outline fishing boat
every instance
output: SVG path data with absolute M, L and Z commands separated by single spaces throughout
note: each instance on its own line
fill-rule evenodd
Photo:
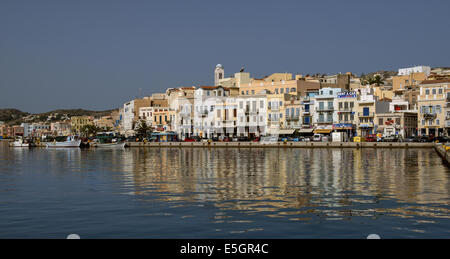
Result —
M 117 142 L 113 143 L 97 143 L 93 146 L 95 147 L 100 148 L 124 148 L 126 143 L 124 142 L 118 143 L 120 142 Z
M 25 143 L 27 142 L 23 140 L 25 139 L 20 138 L 18 140 L 17 138 L 14 142 L 10 143 L 10 146 L 13 147 L 30 147 L 30 143 Z
M 46 148 L 65 147 L 80 147 L 81 141 L 80 139 L 75 139 L 75 137 L 71 136 L 70 136 L 64 141 L 60 142 L 54 141 L 46 144 Z

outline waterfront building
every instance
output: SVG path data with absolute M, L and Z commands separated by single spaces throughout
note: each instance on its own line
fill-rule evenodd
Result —
M 135 134 L 134 130 L 137 122 L 139 121 L 139 113 L 141 107 L 168 107 L 168 102 L 164 93 L 155 93 L 149 97 L 145 97 L 141 99 L 135 99 L 124 104 L 123 109 L 123 120 L 122 120 L 124 135 L 129 136 Z
M 316 99 L 312 98 L 317 94 L 318 94 L 318 90 L 317 92 L 307 92 L 304 96 L 300 96 L 301 115 L 300 116 L 301 128 L 298 132 L 302 135 L 309 135 L 313 134 L 314 126 L 312 119 L 312 118 L 314 111 L 314 100 Z
M 144 120 L 148 126 L 152 127 L 154 131 L 171 131 L 174 129 L 175 117 L 175 111 L 171 111 L 168 107 L 141 107 L 139 111 L 139 120 Z
M 337 98 L 334 99 L 334 105 L 337 109 L 337 121 L 333 125 L 333 129 L 337 132 L 344 132 L 345 139 L 348 140 L 355 136 L 356 132 L 356 120 L 357 116 L 355 115 L 356 111 L 356 107 L 358 99 L 357 97 L 357 93 L 353 91 L 348 92 L 342 92 L 337 94 Z
M 168 98 L 168 104 L 171 111 L 174 111 L 174 121 L 173 125 L 174 127 L 174 131 L 178 133 L 178 138 L 183 140 L 187 137 L 190 137 L 193 132 L 193 111 L 194 99 L 195 87 L 181 87 L 179 88 L 171 88 L 166 91 L 166 94 Z
M 233 122 L 232 116 L 236 117 L 237 113 L 233 111 L 229 111 L 236 105 L 231 103 L 233 101 L 227 99 L 231 97 L 231 93 L 230 88 L 226 88 L 221 86 L 199 86 L 194 92 L 194 114 L 193 119 L 194 131 L 194 135 L 204 138 L 210 138 L 224 135 L 226 133 L 221 132 L 224 127 L 228 128 L 229 124 Z M 233 107 L 227 107 L 228 103 Z M 217 110 L 216 106 L 221 108 Z M 224 121 L 226 125 L 222 125 Z
M 71 125 L 72 131 L 78 134 L 81 133 L 81 130 L 84 126 L 89 125 L 93 125 L 93 117 L 91 116 L 72 116 L 71 119 Z
M 374 125 L 375 109 L 376 109 L 375 105 L 376 99 L 373 93 L 373 89 L 367 86 L 357 89 L 358 95 L 358 99 L 356 107 L 357 123 L 357 136 L 367 137 L 370 134 L 374 134 Z
M 50 125 L 43 123 L 21 123 L 21 127 L 23 128 L 23 136 L 28 137 L 41 137 L 47 135 L 51 135 L 52 133 L 51 129 L 51 125 Z
M 375 123 L 376 125 L 376 132 L 382 134 L 383 137 L 394 136 L 405 138 L 413 136 L 417 136 L 417 112 L 395 111 L 396 112 L 380 113 L 376 113 Z
M 302 106 L 303 108 L 302 102 L 299 97 L 295 95 L 291 95 L 289 99 L 290 100 L 285 101 L 285 105 L 284 126 L 285 129 L 289 129 L 300 130 L 302 125 L 301 120 L 302 122 L 301 112 Z
M 254 95 L 240 95 L 236 97 L 237 111 L 237 118 L 236 122 L 237 132 L 237 136 L 243 136 L 252 138 L 257 137 L 262 135 L 266 135 L 267 127 L 267 108 L 268 110 L 267 97 L 268 91 L 264 90 L 259 93 Z
M 71 122 L 69 121 L 61 121 L 59 122 L 54 122 L 50 124 L 50 129 L 53 135 L 58 136 L 67 136 L 71 135 L 72 129 Z
M 98 127 L 103 130 L 108 131 L 113 130 L 115 122 L 114 121 L 112 116 L 110 115 L 108 116 L 103 116 L 99 118 L 93 120 L 94 125 Z
M 445 110 L 447 107 L 447 95 L 449 91 L 450 79 L 444 80 L 429 80 L 423 81 L 420 85 L 420 93 L 417 100 L 419 109 L 418 122 L 419 135 L 426 135 L 439 136 L 444 135 L 444 127 L 449 118 L 447 118 Z
M 337 114 L 337 110 L 335 110 L 334 100 L 337 98 L 338 94 L 342 92 L 342 89 L 338 88 L 331 88 L 327 87 L 329 88 L 324 88 L 320 89 L 319 93 L 313 97 L 314 101 L 313 118 L 313 122 L 315 126 L 314 133 L 323 134 L 330 134 L 333 130 L 333 123 L 338 122 Z
M 282 134 L 281 130 L 286 129 L 286 121 L 284 116 L 286 113 L 285 108 L 285 104 L 292 99 L 290 98 L 296 96 L 294 95 L 283 93 L 269 93 L 268 91 L 267 98 L 267 115 L 268 122 L 267 125 L 267 134 Z

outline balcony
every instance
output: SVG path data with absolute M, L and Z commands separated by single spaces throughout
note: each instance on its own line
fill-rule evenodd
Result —
M 334 107 L 316 107 L 316 111 L 318 112 L 322 112 L 333 111 L 334 109 Z
M 365 113 L 361 112 L 358 112 L 358 117 L 374 117 L 374 112 Z
M 353 112 L 353 107 L 342 107 L 338 108 L 338 111 L 343 112 Z
M 363 128 L 372 128 L 374 127 L 374 123 L 372 122 L 358 122 L 358 127 Z
M 279 111 L 280 109 L 280 107 L 279 106 L 273 107 L 269 106 L 268 109 L 272 111 Z
M 437 114 L 435 113 L 430 113 L 426 112 L 428 113 L 423 113 L 423 118 L 426 119 L 433 119 L 437 117 Z
M 297 116 L 287 116 L 286 119 L 286 121 L 298 121 L 299 119 L 299 117 Z
M 317 124 L 332 124 L 333 122 L 333 120 L 319 120 L 318 119 Z
M 200 113 L 201 117 L 207 117 L 209 113 L 207 110 L 202 111 Z

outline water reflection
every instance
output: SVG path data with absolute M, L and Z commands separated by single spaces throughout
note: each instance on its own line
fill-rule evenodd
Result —
M 450 171 L 433 149 L 341 149 L 211 148 L 168 148 L 82 149 L 10 148 L 0 144 L 0 229 L 4 230 L 0 237 L 47 236 L 53 237 L 68 236 L 63 226 L 71 226 L 70 231 L 94 237 L 179 237 L 183 238 L 200 237 L 257 237 L 361 237 L 363 232 L 369 234 L 379 230 L 390 237 L 450 237 L 450 219 Z
M 386 149 L 215 149 L 132 149 L 122 153 L 123 169 L 126 173 L 127 185 L 134 188 L 132 194 L 140 196 L 157 195 L 161 200 L 179 202 L 212 201 L 219 208 L 241 210 L 247 213 L 268 212 L 268 216 L 277 217 L 291 215 L 319 214 L 326 217 L 372 216 L 378 213 L 388 213 L 406 217 L 410 215 L 420 215 L 431 217 L 449 218 L 449 171 L 432 149 L 402 149 L 396 150 Z M 392 208 L 372 207 L 382 200 L 393 200 L 398 205 Z

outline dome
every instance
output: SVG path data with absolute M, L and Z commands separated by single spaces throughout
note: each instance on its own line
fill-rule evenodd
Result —
M 223 68 L 222 64 L 218 64 L 217 63 L 216 68 Z

